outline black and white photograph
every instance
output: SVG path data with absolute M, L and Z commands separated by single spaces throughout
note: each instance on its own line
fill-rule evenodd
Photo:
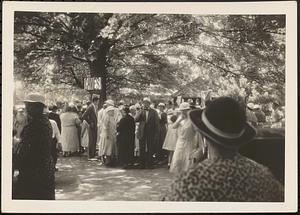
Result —
M 11 212 L 27 211 L 26 207 L 47 212 L 66 212 L 68 207 L 71 212 L 140 212 L 175 212 L 178 205 L 178 212 L 223 211 L 264 211 L 263 206 L 269 211 L 297 211 L 297 157 L 296 58 L 296 2 L 272 2 L 278 9 L 268 11 L 268 3 L 257 2 L 255 8 L 242 2 L 240 11 L 225 3 L 219 3 L 225 11 L 221 12 L 212 2 L 210 7 L 201 3 L 157 3 L 143 2 L 149 6 L 144 8 L 142 3 L 77 3 L 5 2 L 7 26 L 3 55 L 2 104 L 7 119 L 2 119 L 3 131 L 2 150 L 2 186 L 5 190 L 6 206 L 2 211 Z M 101 211 L 101 204 L 110 204 Z M 193 10 L 181 9 L 193 5 Z

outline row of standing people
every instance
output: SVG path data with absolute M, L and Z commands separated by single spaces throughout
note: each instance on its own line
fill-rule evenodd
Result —
M 158 112 L 152 108 L 150 108 L 150 99 L 144 98 L 142 107 L 138 104 L 130 106 L 122 105 L 117 108 L 114 107 L 114 102 L 111 100 L 107 100 L 103 106 L 103 108 L 99 110 L 97 117 L 97 132 L 93 130 L 94 134 L 97 134 L 97 138 L 95 138 L 99 148 L 98 155 L 104 163 L 110 163 L 117 158 L 125 166 L 129 166 L 133 165 L 135 155 L 138 155 L 138 163 L 140 168 L 152 168 L 154 160 L 153 161 L 154 154 L 158 160 L 162 160 L 165 156 L 166 153 L 162 150 L 162 145 L 166 133 L 167 119 L 166 113 Z M 94 122 L 89 121 L 90 117 L 85 117 L 85 115 L 95 115 L 87 112 L 87 114 L 83 114 L 83 119 L 86 120 L 89 125 L 96 122 L 94 117 Z M 96 152 L 93 152 L 88 156 L 93 157 Z M 96 100 L 93 105 L 97 105 Z M 95 148 L 93 144 L 93 149 Z
M 95 160 L 97 156 L 105 163 L 109 164 L 117 158 L 123 164 L 133 164 L 135 155 L 139 157 L 139 163 L 141 168 L 153 166 L 153 156 L 155 155 L 158 160 L 163 160 L 166 156 L 166 151 L 162 147 L 166 133 L 167 127 L 167 115 L 163 110 L 165 105 L 159 104 L 159 112 L 150 107 L 150 99 L 143 99 L 143 109 L 138 103 L 129 107 L 121 105 L 117 108 L 112 100 L 107 100 L 101 109 L 97 110 L 99 98 L 94 96 L 91 103 L 80 117 L 72 107 L 68 107 L 64 113 L 60 114 L 61 128 L 61 136 L 60 140 L 62 144 L 62 150 L 65 155 L 68 155 L 79 150 L 79 145 L 87 149 L 89 160 Z M 96 145 L 98 145 L 98 154 L 96 154 Z
M 138 103 L 129 107 L 122 105 L 116 108 L 112 100 L 107 100 L 99 111 L 97 111 L 98 101 L 98 97 L 93 97 L 92 102 L 82 115 L 82 123 L 75 111 L 72 112 L 71 107 L 64 113 L 60 115 L 62 126 L 62 149 L 64 153 L 74 152 L 78 150 L 80 145 L 88 149 L 88 156 L 90 160 L 95 160 L 96 154 L 96 145 L 98 145 L 98 156 L 103 163 L 109 165 L 118 160 L 120 164 L 127 167 L 133 165 L 135 161 L 134 156 L 139 155 L 138 163 L 140 168 L 152 168 L 155 161 L 163 161 L 169 152 L 168 164 L 171 172 L 178 173 L 185 170 L 201 157 L 204 153 L 205 149 L 202 139 L 192 127 L 190 122 L 187 117 L 187 113 L 191 108 L 189 104 L 185 102 L 181 104 L 179 108 L 166 111 L 163 103 L 158 104 L 158 111 L 150 106 L 151 102 L 149 98 L 145 98 L 141 107 Z M 77 128 L 81 123 L 81 136 L 83 140 L 79 141 Z

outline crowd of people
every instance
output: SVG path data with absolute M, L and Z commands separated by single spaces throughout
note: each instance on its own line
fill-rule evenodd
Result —
M 164 200 L 225 201 L 282 201 L 283 195 L 283 190 L 282 186 L 265 167 L 238 154 L 238 149 L 240 145 L 253 139 L 256 133 L 253 125 L 259 125 L 257 118 L 262 119 L 262 111 L 258 111 L 250 105 L 246 108 L 242 108 L 238 102 L 228 97 L 223 97 L 208 101 L 205 108 L 198 108 L 187 102 L 182 102 L 178 106 L 172 102 L 160 103 L 155 107 L 149 98 L 145 98 L 140 102 L 133 104 L 127 104 L 123 101 L 116 103 L 110 99 L 105 101 L 103 106 L 99 108 L 99 99 L 98 95 L 93 95 L 90 103 L 79 107 L 71 103 L 66 104 L 61 110 L 55 105 L 46 106 L 45 98 L 41 95 L 32 93 L 24 100 L 26 109 L 14 112 L 13 151 L 13 173 L 17 169 L 19 173 L 15 188 L 14 197 L 20 199 L 54 199 L 54 172 L 58 170 L 55 166 L 59 152 L 65 157 L 80 155 L 86 152 L 88 160 L 98 162 L 103 165 L 126 168 L 152 169 L 157 165 L 166 164 L 170 172 L 178 178 L 169 193 L 165 195 Z M 250 115 L 256 117 L 256 121 L 250 121 Z

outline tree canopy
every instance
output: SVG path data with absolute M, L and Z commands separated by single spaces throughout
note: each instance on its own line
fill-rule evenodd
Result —
M 163 92 L 174 92 L 186 84 L 200 77 L 204 79 L 210 89 L 221 95 L 231 92 L 241 94 L 253 100 L 258 100 L 262 101 L 270 96 L 284 104 L 285 76 L 285 15 L 229 15 L 145 14 L 60 13 L 32 12 L 15 12 L 15 50 L 14 71 L 16 78 L 33 83 L 69 84 L 83 89 L 83 78 L 90 76 L 102 77 L 102 88 L 101 95 L 102 99 L 106 99 L 106 94 L 112 95 L 118 93 L 123 88 L 129 88 L 144 92 L 151 87 L 155 86 Z

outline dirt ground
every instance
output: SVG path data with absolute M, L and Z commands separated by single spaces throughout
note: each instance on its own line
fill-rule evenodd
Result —
M 79 157 L 59 157 L 57 165 L 59 171 L 56 172 L 56 200 L 96 200 L 101 201 L 109 200 L 144 201 L 159 201 L 169 187 L 173 179 L 173 177 L 165 166 L 152 169 L 123 169 L 115 167 L 107 167 L 100 165 L 100 161 L 88 161 L 86 156 L 81 156 Z

